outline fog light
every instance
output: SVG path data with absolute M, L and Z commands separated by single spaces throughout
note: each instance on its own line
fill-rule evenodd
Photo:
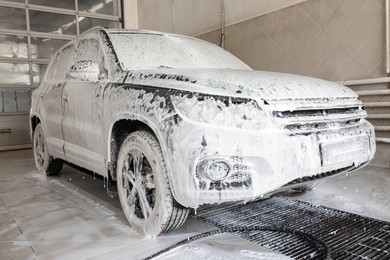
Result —
M 208 160 L 204 162 L 202 166 L 202 170 L 205 176 L 211 179 L 211 180 L 218 181 L 225 179 L 228 175 L 231 169 L 231 167 L 228 162 L 222 160 L 218 160 L 212 159 L 213 160 Z

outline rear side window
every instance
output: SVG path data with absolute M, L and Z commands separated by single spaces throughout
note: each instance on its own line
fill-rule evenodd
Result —
M 54 72 L 56 67 L 57 61 L 58 63 L 59 52 L 57 52 L 52 58 L 44 77 L 43 81 L 52 81 L 54 77 Z
M 76 54 L 76 49 L 74 44 L 70 44 L 63 48 L 60 52 L 57 60 L 53 61 L 55 62 L 52 67 L 53 71 L 52 70 L 53 76 L 53 80 L 57 82 L 61 82 L 65 81 L 66 77 L 66 76 L 69 72 L 70 69 L 74 62 Z

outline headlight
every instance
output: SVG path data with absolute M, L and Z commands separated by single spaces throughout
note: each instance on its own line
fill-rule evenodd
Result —
M 268 121 L 268 120 L 265 114 L 254 100 L 230 97 L 211 96 L 200 94 L 196 94 L 188 93 L 190 94 L 172 95 L 171 99 L 176 111 L 180 116 L 189 120 L 224 127 L 239 128 L 249 130 L 259 130 L 264 128 Z

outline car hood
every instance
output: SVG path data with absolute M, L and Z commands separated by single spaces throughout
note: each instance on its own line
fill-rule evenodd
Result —
M 348 88 L 336 83 L 314 78 L 289 74 L 249 70 L 211 69 L 147 69 L 126 72 L 119 81 L 124 83 L 154 86 L 208 94 L 268 100 L 295 99 L 332 98 L 356 98 L 358 95 Z

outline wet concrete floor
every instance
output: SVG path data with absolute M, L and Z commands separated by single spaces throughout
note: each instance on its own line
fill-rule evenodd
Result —
M 14 151 L 0 152 L 0 259 L 142 259 L 183 239 L 216 228 L 190 217 L 183 227 L 171 233 L 155 238 L 145 238 L 135 233 L 128 224 L 123 214 L 117 197 L 111 199 L 106 193 L 103 179 L 78 171 L 65 165 L 59 176 L 47 177 L 36 172 L 31 149 Z M 368 166 L 357 174 L 337 177 L 322 184 L 316 189 L 294 198 L 318 205 L 322 205 L 388 221 L 390 220 L 390 169 Z M 206 259 L 282 259 L 280 255 L 232 235 L 227 234 L 197 242 L 193 246 L 187 247 L 187 254 L 185 249 L 174 252 L 174 259 L 187 259 L 191 255 L 191 259 L 201 258 Z M 189 255 L 188 248 L 198 248 Z M 248 252 L 258 252 L 250 255 Z

